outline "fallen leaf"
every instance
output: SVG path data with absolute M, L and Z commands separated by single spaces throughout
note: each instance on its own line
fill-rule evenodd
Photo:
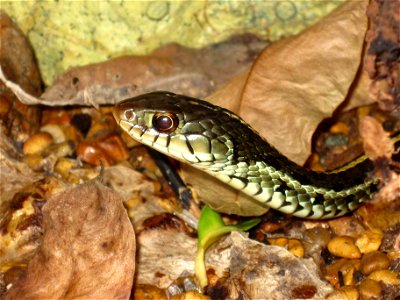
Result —
M 389 136 L 389 133 L 385 132 L 382 126 L 375 118 L 368 116 L 360 117 L 359 130 L 361 136 L 363 140 L 363 145 L 365 153 L 371 160 L 376 160 L 384 157 L 390 159 L 395 151 L 393 143 Z
M 225 42 L 200 49 L 191 49 L 175 44 L 170 44 L 160 48 L 145 56 L 124 56 L 103 62 L 79 67 L 72 68 L 56 78 L 52 85 L 38 99 L 32 96 L 8 78 L 1 70 L 0 77 L 5 83 L 19 98 L 24 104 L 39 104 L 51 106 L 74 105 L 87 105 L 114 104 L 125 99 L 154 90 L 167 90 L 196 97 L 203 98 L 218 88 L 224 83 L 236 75 L 247 69 L 267 43 L 252 35 L 233 36 Z
M 68 190 L 49 199 L 43 210 L 43 224 L 44 232 L 42 245 L 29 263 L 26 274 L 15 283 L 5 295 L 3 299 L 19 299 L 23 298 L 38 299 L 89 298 L 129 298 L 134 275 L 135 241 L 133 230 L 120 198 L 115 192 L 95 181 L 93 181 Z
M 208 268 L 214 270 L 218 276 L 225 277 L 221 284 L 223 288 L 227 290 L 228 294 L 226 298 L 231 299 L 235 299 L 239 297 L 246 299 L 263 299 L 267 296 L 272 299 L 324 299 L 326 295 L 332 291 L 332 287 L 328 284 L 320 279 L 318 268 L 311 258 L 305 259 L 298 258 L 282 247 L 263 244 L 248 238 L 243 234 L 238 232 L 232 232 L 226 239 L 222 240 L 211 247 L 207 255 L 207 264 Z

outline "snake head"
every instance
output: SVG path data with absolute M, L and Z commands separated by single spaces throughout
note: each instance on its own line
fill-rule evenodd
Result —
M 125 100 L 117 104 L 114 110 L 114 116 L 118 124 L 134 139 L 171 157 L 181 161 L 190 163 L 198 167 L 207 166 L 213 163 L 226 161 L 233 151 L 233 145 L 226 130 L 222 128 L 224 121 L 224 113 L 221 113 L 221 109 L 204 101 L 167 92 L 153 92 Z M 226 116 L 227 121 L 230 116 Z

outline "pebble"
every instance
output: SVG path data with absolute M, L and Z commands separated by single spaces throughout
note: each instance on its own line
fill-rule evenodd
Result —
M 367 277 L 370 279 L 377 281 L 381 281 L 386 284 L 389 285 L 400 285 L 400 279 L 398 278 L 398 274 L 399 273 L 388 270 L 378 270 L 373 272 Z
M 349 137 L 342 133 L 336 133 L 327 137 L 325 141 L 325 145 L 327 148 L 331 148 L 336 146 L 340 146 L 347 145 L 349 141 Z
M 114 163 L 106 154 L 102 149 L 94 145 L 90 144 L 86 142 L 80 142 L 77 147 L 77 151 L 76 151 L 79 158 L 83 161 L 91 165 L 98 166 L 101 164 L 106 167 L 113 165 Z
M 356 287 L 352 286 L 343 286 L 336 291 L 335 295 L 333 295 L 332 299 L 339 299 L 354 300 L 358 300 L 359 298 L 359 292 Z M 340 297 L 336 297 L 337 294 Z
M 304 248 L 302 244 L 299 240 L 293 239 L 288 241 L 288 251 L 292 253 L 294 256 L 299 257 L 304 257 Z
M 331 254 L 341 257 L 346 258 L 352 259 L 356 259 L 361 257 L 361 254 L 355 243 L 353 238 L 346 236 L 337 236 L 330 240 L 328 244 L 328 249 Z
M 4 97 L 0 97 L 0 117 L 1 119 L 5 118 L 11 109 L 11 106 L 8 100 L 3 96 Z
M 376 252 L 371 252 L 364 255 L 361 260 L 360 269 L 363 274 L 368 275 L 375 271 L 387 269 L 389 266 L 390 262 L 388 258 L 385 254 L 381 252 L 375 251 Z
M 63 157 L 62 157 L 58 159 L 54 167 L 54 171 L 61 175 L 64 179 L 68 178 L 69 172 L 76 164 L 74 161 L 74 160 Z
M 288 239 L 286 238 L 270 238 L 268 239 L 267 239 L 270 244 L 273 245 L 282 247 L 286 247 L 288 243 Z
M 33 135 L 27 139 L 23 146 L 23 152 L 25 155 L 38 154 L 39 154 L 45 150 L 49 145 L 53 143 L 53 139 L 52 137 L 49 133 L 45 132 L 40 132 Z
M 382 242 L 383 236 L 384 236 L 382 232 L 383 231 L 378 230 L 370 231 L 372 230 L 367 230 L 358 238 L 357 239 L 355 243 L 356 245 L 359 249 L 361 253 L 367 253 L 372 252 L 378 250 Z
M 400 251 L 391 251 L 387 253 L 387 257 L 388 257 L 390 261 L 393 261 L 397 259 L 400 259 Z
M 353 260 L 345 259 L 340 259 L 332 264 L 326 267 L 326 278 L 333 286 L 340 287 L 339 278 L 339 271 L 343 276 L 343 281 L 344 285 L 351 285 L 355 284 L 354 274 L 359 268 L 360 264 L 360 260 L 351 259 Z
M 335 124 L 330 128 L 330 132 L 333 133 L 342 133 L 346 135 L 349 135 L 350 131 L 349 126 L 342 122 L 339 122 Z
M 202 294 L 196 291 L 190 291 L 185 293 L 172 296 L 170 299 L 173 300 L 195 300 L 197 299 L 202 300 L 207 300 L 211 299 L 210 297 Z
M 55 124 L 47 124 L 40 129 L 41 132 L 46 132 L 50 134 L 56 144 L 65 142 L 67 140 L 65 135 L 62 129 L 59 125 Z
M 316 244 L 322 248 L 325 248 L 331 239 L 331 235 L 328 229 L 320 227 L 313 227 L 315 228 L 308 229 L 305 233 L 305 238 L 308 243 L 312 243 L 314 245 Z
M 365 300 L 370 299 L 379 299 L 380 297 L 382 288 L 380 283 L 374 280 L 368 279 L 368 278 L 362 282 L 359 287 L 359 291 L 360 293 L 361 299 Z
M 113 135 L 106 136 L 106 137 L 100 140 L 96 141 L 96 145 L 102 149 L 107 155 L 109 157 L 116 162 L 120 162 L 128 159 L 129 157 L 129 152 L 127 148 L 122 140 L 119 136 L 113 134 Z
M 24 160 L 27 165 L 33 170 L 35 171 L 39 171 L 42 169 L 43 165 L 43 157 L 39 154 L 29 154 L 25 156 Z

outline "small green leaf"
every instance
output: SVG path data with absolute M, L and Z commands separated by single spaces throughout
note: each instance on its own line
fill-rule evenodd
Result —
M 250 229 L 259 223 L 261 220 L 257 218 L 240 223 L 239 224 L 226 226 L 224 223 L 220 214 L 214 211 L 210 208 L 208 206 L 204 206 L 201 212 L 198 228 L 198 247 L 195 262 L 195 272 L 198 279 L 201 287 L 205 287 L 208 283 L 206 272 L 205 259 L 205 253 L 208 247 L 223 235 L 233 231 L 245 231 Z

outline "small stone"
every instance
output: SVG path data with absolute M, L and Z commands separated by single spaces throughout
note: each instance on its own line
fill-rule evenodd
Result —
M 388 268 L 390 263 L 388 258 L 385 254 L 381 252 L 375 251 L 376 252 L 371 252 L 366 254 L 362 257 L 361 262 L 360 269 L 363 274 L 368 275 L 375 271 L 379 270 L 383 270 Z
M 354 300 L 358 300 L 359 298 L 359 293 L 356 287 L 354 286 L 344 286 L 340 288 L 336 291 L 339 293 L 340 297 L 332 299 L 338 299 Z
M 350 131 L 349 126 L 342 122 L 339 122 L 335 124 L 330 128 L 330 132 L 333 133 L 342 133 L 346 135 L 348 135 Z
M 96 141 L 96 145 L 102 149 L 108 156 L 109 157 L 116 162 L 118 162 L 126 160 L 129 158 L 129 152 L 127 148 L 119 136 L 113 134 L 113 135 L 106 136 L 106 137 L 98 141 Z
M 25 156 L 24 160 L 25 162 L 29 167 L 30 168 L 35 171 L 40 171 L 43 167 L 43 157 L 39 154 L 29 154 Z
M 332 264 L 326 267 L 326 278 L 333 286 L 338 287 L 340 286 L 339 279 L 339 271 L 343 276 L 343 284 L 348 285 L 355 285 L 354 273 L 359 269 L 360 261 L 353 259 L 352 260 L 346 259 L 340 259 Z
M 400 259 L 400 251 L 391 251 L 387 253 L 387 257 L 388 257 L 390 261 L 393 261 L 397 259 Z
M 5 118 L 11 109 L 11 105 L 8 99 L 4 96 L 3 96 L 1 97 L 0 98 L 0 119 L 1 119 Z
M 377 281 L 366 278 L 360 285 L 359 288 L 361 299 L 366 299 L 364 300 L 371 299 L 379 299 L 380 297 L 382 288 L 380 283 Z
M 288 243 L 288 239 L 286 238 L 270 238 L 268 239 L 267 239 L 270 244 L 273 245 L 282 247 L 286 247 Z
M 370 279 L 377 281 L 381 281 L 385 284 L 390 285 L 400 285 L 400 279 L 398 278 L 398 274 L 399 273 L 388 270 L 378 270 L 373 272 L 367 277 Z
M 305 233 L 305 238 L 307 242 L 307 243 L 311 243 L 313 245 L 318 245 L 322 248 L 325 248 L 331 239 L 331 235 L 328 229 L 317 226 L 319 227 L 314 227 L 310 229 L 308 229 Z
M 62 158 L 59 158 L 54 167 L 54 171 L 60 174 L 64 179 L 68 178 L 69 172 L 75 164 L 76 163 L 72 160 L 64 157 L 60 157 Z
M 98 166 L 102 164 L 105 167 L 113 165 L 114 163 L 111 158 L 109 158 L 105 152 L 100 148 L 94 145 L 90 144 L 86 142 L 82 142 L 78 144 L 77 150 L 77 154 L 80 159 L 85 162 L 91 165 Z
M 188 292 L 184 292 L 186 293 L 176 295 L 170 298 L 172 300 L 197 300 L 195 299 L 202 300 L 207 300 L 211 299 L 211 298 L 196 291 L 190 291 Z
M 33 135 L 27 139 L 23 146 L 23 152 L 25 155 L 38 154 L 39 154 L 45 150 L 49 145 L 53 143 L 53 139 L 51 135 L 49 133 L 45 132 L 40 132 Z
M 382 242 L 383 236 L 383 235 L 382 231 L 378 230 L 370 231 L 372 230 L 367 230 L 358 238 L 357 239 L 355 243 L 356 245 L 359 249 L 361 253 L 367 253 L 372 252 L 378 250 Z
M 338 236 L 330 240 L 328 244 L 328 249 L 332 254 L 340 257 L 352 259 L 356 259 L 361 257 L 361 254 L 359 250 L 356 246 L 353 238 L 346 236 Z
M 299 257 L 304 257 L 304 248 L 301 242 L 298 240 L 293 239 L 288 241 L 288 251 L 292 253 L 294 256 Z
M 50 134 L 53 138 L 53 139 L 56 144 L 65 142 L 66 141 L 66 137 L 62 129 L 59 125 L 55 124 L 48 124 L 40 128 L 41 133 L 42 132 L 46 132 Z
M 331 148 L 336 146 L 340 146 L 347 145 L 349 141 L 349 137 L 341 133 L 336 133 L 327 137 L 325 141 L 325 145 L 327 148 Z

